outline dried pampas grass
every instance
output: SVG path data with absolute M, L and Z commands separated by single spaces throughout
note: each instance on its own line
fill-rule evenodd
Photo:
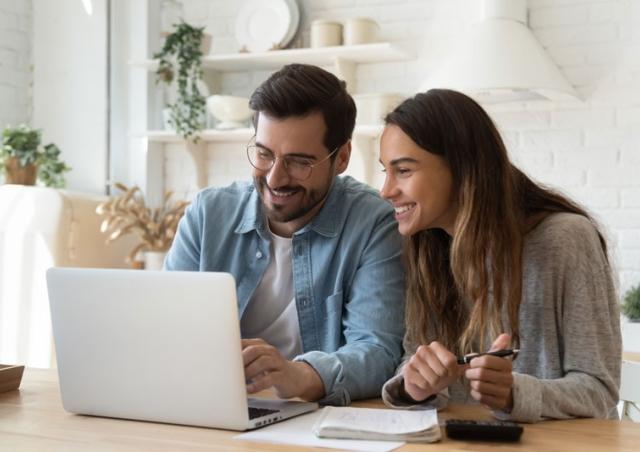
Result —
M 108 244 L 129 233 L 137 233 L 141 241 L 127 256 L 127 262 L 133 262 L 137 253 L 145 251 L 167 251 L 170 247 L 176 232 L 179 221 L 190 201 L 181 200 L 171 204 L 170 199 L 173 193 L 169 191 L 165 194 L 162 206 L 154 209 L 147 207 L 141 191 L 137 186 L 129 188 L 122 183 L 114 183 L 115 187 L 123 192 L 121 196 L 111 198 L 96 208 L 96 213 L 106 217 L 101 224 L 100 231 L 108 234 L 106 242 Z

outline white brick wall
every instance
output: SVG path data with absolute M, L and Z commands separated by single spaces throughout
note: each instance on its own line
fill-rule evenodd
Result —
M 491 113 L 503 134 L 513 158 L 524 170 L 543 183 L 552 185 L 575 197 L 598 217 L 611 240 L 612 255 L 620 273 L 621 291 L 640 282 L 640 29 L 640 0 L 529 0 L 530 27 L 582 97 L 582 102 L 548 103 L 528 103 L 490 109 Z M 381 39 L 404 45 L 418 56 L 410 62 L 361 65 L 357 72 L 359 92 L 384 91 L 411 94 L 430 71 L 442 61 L 460 34 L 470 23 L 468 0 L 298 0 L 301 10 L 301 26 L 293 46 L 309 46 L 309 23 L 316 19 L 342 20 L 350 17 L 367 16 L 379 21 Z M 214 36 L 213 47 L 214 52 L 234 52 L 238 47 L 234 37 L 235 16 L 242 2 L 185 0 L 185 16 L 208 28 Z M 240 159 L 224 160 L 218 151 L 210 150 L 208 158 L 211 184 L 228 183 L 230 173 L 242 177 L 242 172 L 228 166 L 232 161 L 241 165 Z M 247 96 L 268 73 L 230 75 L 222 83 L 223 92 Z M 191 171 L 183 168 L 174 173 L 172 164 L 179 168 L 179 159 L 169 158 L 167 168 L 167 180 L 176 184 Z
M 32 35 L 32 0 L 0 0 L 0 130 L 9 124 L 14 125 L 23 122 L 28 122 L 31 115 L 31 90 L 32 76 L 30 67 L 31 63 Z

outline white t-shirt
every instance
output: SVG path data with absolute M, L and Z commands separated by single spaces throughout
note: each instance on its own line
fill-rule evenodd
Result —
M 272 233 L 272 257 L 263 277 L 244 312 L 241 319 L 242 338 L 259 338 L 276 347 L 285 358 L 290 360 L 302 353 L 302 347 L 296 303 L 293 286 L 292 257 L 292 239 L 280 237 Z

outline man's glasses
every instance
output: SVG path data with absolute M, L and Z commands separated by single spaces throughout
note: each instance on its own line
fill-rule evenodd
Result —
M 313 168 L 319 165 L 330 158 L 334 154 L 338 151 L 339 147 L 337 147 L 324 158 L 319 161 L 314 163 L 313 159 L 291 155 L 286 155 L 282 157 L 277 157 L 269 150 L 257 145 L 254 143 L 247 144 L 247 153 L 248 159 L 251 165 L 258 170 L 267 172 L 271 170 L 278 158 L 283 160 L 285 170 L 290 177 L 297 180 L 307 180 L 311 175 Z

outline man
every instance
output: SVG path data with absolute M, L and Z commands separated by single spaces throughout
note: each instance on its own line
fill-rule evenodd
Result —
M 199 193 L 180 224 L 176 238 L 164 265 L 169 270 L 225 271 L 234 275 L 237 285 L 247 389 L 250 394 L 273 386 L 280 397 L 298 397 L 327 404 L 345 405 L 358 398 L 379 396 L 382 385 L 392 375 L 401 356 L 404 302 L 401 244 L 391 206 L 380 199 L 375 191 L 349 177 L 338 177 L 347 167 L 351 150 L 351 137 L 355 122 L 355 106 L 343 83 L 330 73 L 316 66 L 292 64 L 275 73 L 256 90 L 250 100 L 256 134 L 247 147 L 248 158 L 253 168 L 253 183 L 237 183 L 225 188 L 210 188 Z

